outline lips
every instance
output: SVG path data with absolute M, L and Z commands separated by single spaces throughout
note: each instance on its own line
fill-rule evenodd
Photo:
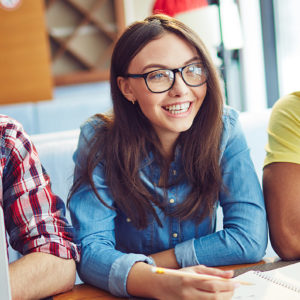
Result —
M 184 113 L 188 110 L 191 104 L 190 102 L 186 102 L 184 103 L 171 105 L 169 106 L 164 106 L 163 108 L 169 112 L 173 114 L 177 114 Z

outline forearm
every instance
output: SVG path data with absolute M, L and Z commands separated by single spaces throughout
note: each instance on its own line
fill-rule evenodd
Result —
M 256 229 L 253 233 L 253 228 L 248 232 L 244 227 L 240 228 L 235 228 L 233 227 L 224 229 L 214 233 L 195 240 L 195 250 L 199 263 L 209 266 L 216 266 L 237 264 L 258 262 L 264 256 L 267 243 L 267 227 L 265 222 L 258 227 L 256 224 Z M 256 235 L 256 231 L 260 231 L 260 233 Z
M 182 299 L 187 299 L 187 294 L 189 299 L 210 299 L 215 298 L 216 292 L 218 292 L 218 296 L 223 299 L 230 299 L 232 296 L 234 284 L 229 281 L 225 282 L 220 280 L 208 281 L 201 279 L 192 279 L 182 276 L 165 275 L 153 273 L 151 269 L 152 267 L 142 262 L 134 264 L 129 273 L 127 281 L 127 289 L 128 293 L 135 296 L 159 299 L 173 300 Z M 202 266 L 196 266 L 182 269 L 182 271 L 195 273 L 208 274 L 225 278 L 231 278 L 234 272 L 226 272 L 221 270 L 209 268 Z
M 175 253 L 174 249 L 170 249 L 168 250 L 153 254 L 151 256 L 154 260 L 156 265 L 160 267 L 170 268 L 177 269 L 180 267 L 176 259 Z
M 152 266 L 142 262 L 139 262 L 134 264 L 129 273 L 127 280 L 127 292 L 131 295 L 143 297 L 153 298 L 157 298 L 158 295 L 161 294 L 161 283 L 159 280 L 158 276 L 151 271 Z
M 267 229 L 266 222 L 255 225 L 245 217 L 243 220 L 246 223 L 236 224 L 237 228 L 232 226 L 225 229 L 199 238 L 194 240 L 190 240 L 177 245 L 174 249 L 171 249 L 157 253 L 151 255 L 157 266 L 176 269 L 189 266 L 195 266 L 199 264 L 203 264 L 209 266 L 215 266 L 235 264 L 257 262 L 263 257 L 267 242 Z
M 74 286 L 76 270 L 74 259 L 63 259 L 50 254 L 36 252 L 38 253 L 31 253 L 25 256 L 9 265 L 11 287 L 13 299 L 20 299 L 24 300 L 29 299 L 39 299 L 69 290 Z

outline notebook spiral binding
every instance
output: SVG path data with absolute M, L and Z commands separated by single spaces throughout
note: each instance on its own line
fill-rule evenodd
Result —
M 271 282 L 275 284 L 279 285 L 283 287 L 291 290 L 295 292 L 300 294 L 300 287 L 294 284 L 286 282 L 286 281 L 279 279 L 277 279 L 269 275 L 264 273 L 264 272 L 259 271 L 255 271 L 254 274 L 258 275 L 258 276 Z

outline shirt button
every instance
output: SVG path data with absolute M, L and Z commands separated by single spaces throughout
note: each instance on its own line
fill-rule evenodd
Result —
M 131 222 L 131 219 L 130 218 L 126 218 L 126 222 Z
M 177 239 L 178 235 L 177 233 L 173 233 L 172 235 L 175 239 L 176 237 Z
M 172 197 L 169 201 L 170 203 L 174 203 L 175 201 Z

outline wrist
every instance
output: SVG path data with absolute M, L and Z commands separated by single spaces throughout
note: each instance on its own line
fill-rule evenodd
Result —
M 150 261 L 151 260 L 149 264 L 153 266 L 157 266 L 155 261 L 153 257 L 152 256 L 148 256 L 149 259 L 150 257 Z

